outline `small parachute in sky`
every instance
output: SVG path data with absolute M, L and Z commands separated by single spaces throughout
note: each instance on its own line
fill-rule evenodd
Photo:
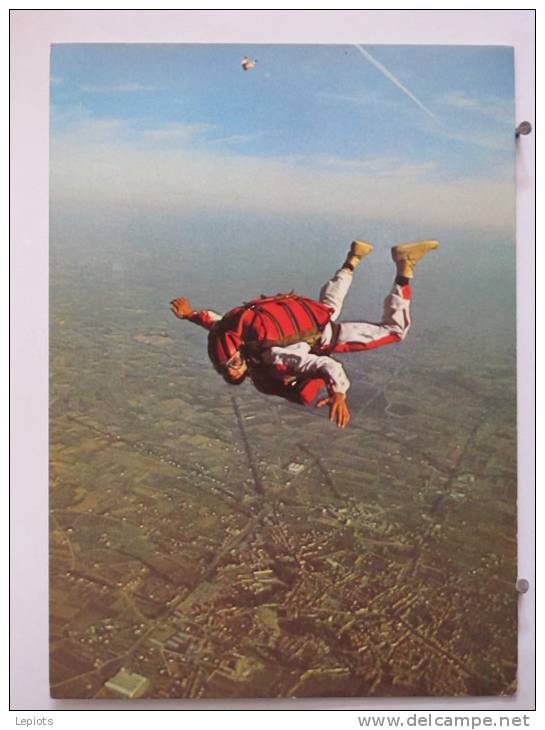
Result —
M 248 71 L 254 68 L 257 63 L 257 59 L 251 59 L 247 56 L 244 56 L 241 61 L 241 66 L 244 71 Z

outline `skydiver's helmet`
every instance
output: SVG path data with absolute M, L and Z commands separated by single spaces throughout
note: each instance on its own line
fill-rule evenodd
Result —
M 235 379 L 230 376 L 227 370 L 230 364 L 235 358 L 239 357 L 243 358 L 241 351 L 242 344 L 241 339 L 237 334 L 231 330 L 226 331 L 216 325 L 210 331 L 208 337 L 208 355 L 215 369 L 224 379 L 228 383 L 234 385 L 239 385 L 245 380 L 247 373 Z

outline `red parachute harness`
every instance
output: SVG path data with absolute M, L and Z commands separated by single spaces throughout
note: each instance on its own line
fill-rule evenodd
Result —
M 293 293 L 270 296 L 261 296 L 227 312 L 208 334 L 208 354 L 217 371 L 223 373 L 228 362 L 238 351 L 250 360 L 256 360 L 263 350 L 275 346 L 284 347 L 304 340 L 312 347 L 318 343 L 324 327 L 330 321 L 331 309 L 322 303 Z

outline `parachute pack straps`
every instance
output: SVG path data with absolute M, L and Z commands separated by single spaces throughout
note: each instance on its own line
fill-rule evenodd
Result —
M 274 346 L 285 347 L 298 342 L 306 342 L 312 348 L 319 342 L 321 335 L 321 327 L 313 311 L 301 297 L 293 297 L 306 313 L 312 325 L 303 329 L 288 304 L 276 297 L 267 298 L 266 302 L 259 302 L 250 306 L 255 316 L 266 317 L 268 321 L 273 323 L 277 336 L 273 339 L 249 341 L 245 343 L 245 350 L 247 355 L 257 357 L 263 350 Z M 276 316 L 266 308 L 258 305 L 273 301 L 279 305 L 288 318 L 291 325 L 291 332 L 287 334 Z

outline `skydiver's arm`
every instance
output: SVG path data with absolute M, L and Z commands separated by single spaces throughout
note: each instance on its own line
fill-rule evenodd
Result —
M 196 324 L 208 330 L 210 330 L 216 321 L 219 321 L 222 317 L 218 314 L 210 310 L 206 310 L 194 311 L 186 298 L 181 297 L 171 301 L 170 306 L 171 310 L 175 316 L 181 319 L 187 319 Z
M 350 385 L 349 380 L 341 364 L 329 356 L 321 356 L 310 353 L 310 347 L 305 343 L 298 343 L 287 347 L 273 347 L 270 351 L 270 357 L 277 370 L 285 369 L 286 373 L 291 373 L 308 377 L 316 377 L 323 378 L 327 385 L 329 393 L 329 397 L 319 401 L 316 405 L 320 407 L 329 404 L 329 418 L 340 427 L 345 427 L 351 418 L 346 401 L 346 393 Z
M 341 364 L 331 357 L 312 354 L 308 344 L 301 342 L 285 347 L 271 347 L 270 354 L 271 364 L 274 364 L 277 370 L 292 374 L 323 378 L 327 384 L 330 394 L 334 392 L 345 394 L 350 386 L 350 382 Z
M 320 408 L 329 405 L 329 420 L 334 421 L 338 427 L 343 428 L 347 426 L 350 420 L 350 414 L 346 400 L 346 396 L 345 394 L 333 392 L 331 395 L 326 398 L 321 399 L 316 403 L 316 407 Z
M 208 330 L 210 330 L 216 322 L 222 319 L 221 315 L 211 310 L 201 310 L 192 312 L 190 316 L 187 317 L 190 321 Z

